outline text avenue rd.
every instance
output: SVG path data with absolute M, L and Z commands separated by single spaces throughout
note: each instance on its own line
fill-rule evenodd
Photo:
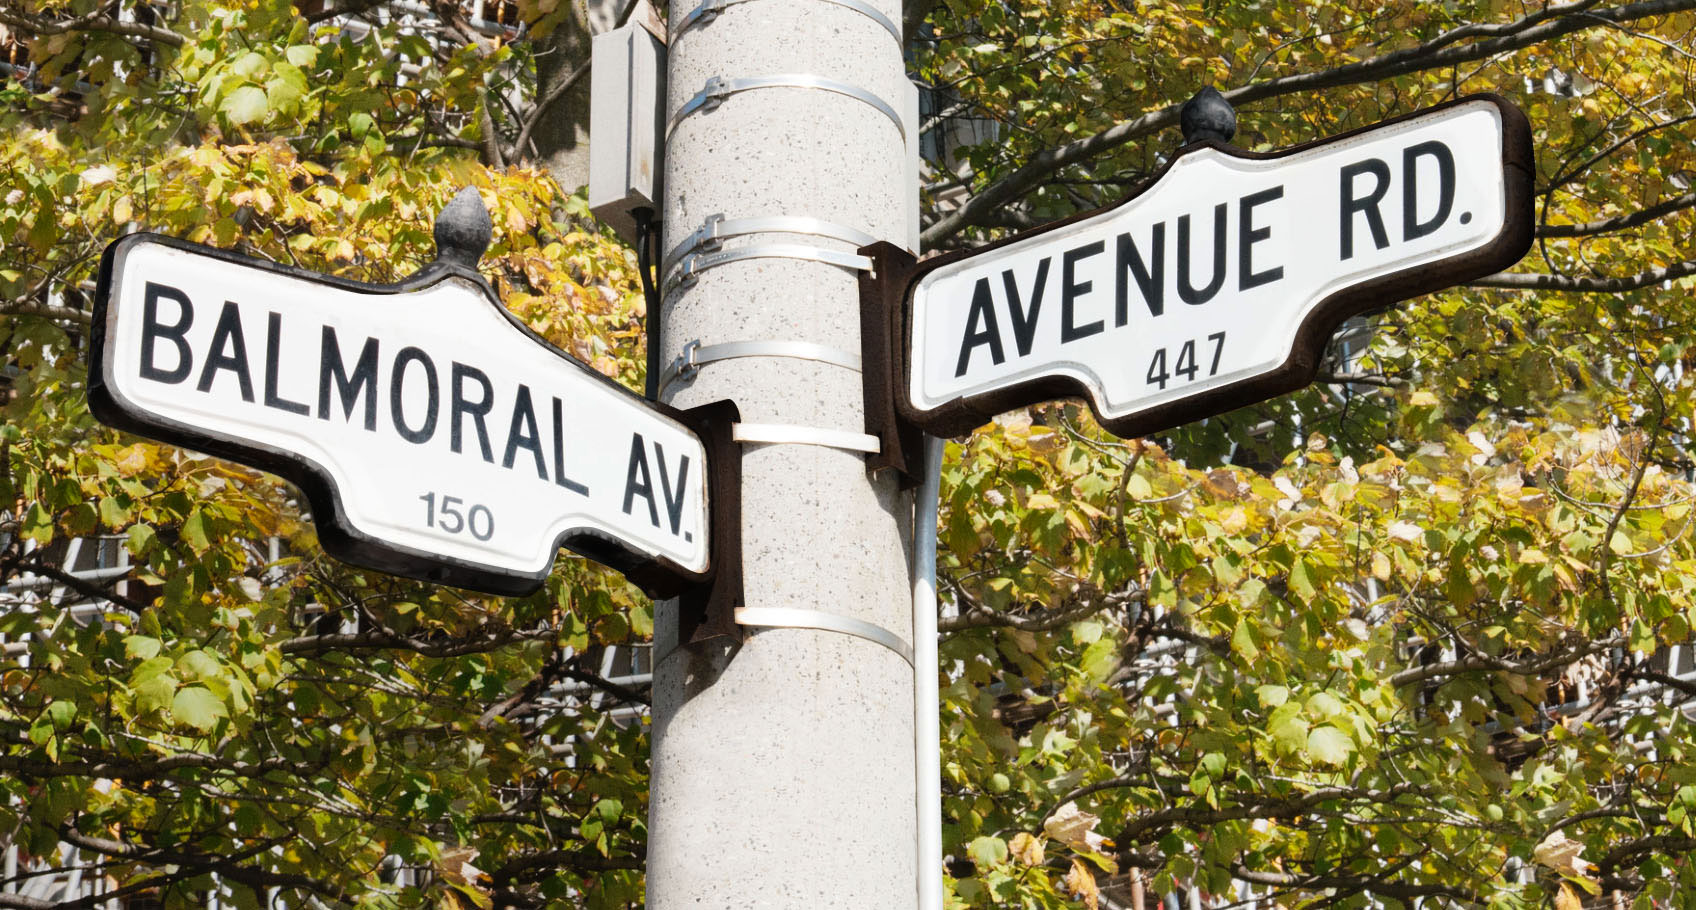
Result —
M 1149 189 L 1115 206 L 981 250 L 921 264 L 909 295 L 908 417 L 931 432 L 961 433 L 1000 411 L 1068 392 L 1084 394 L 1114 432 L 1142 432 L 1175 422 L 1156 412 L 1195 398 L 1182 417 L 1256 400 L 1304 383 L 1329 331 L 1347 315 L 1504 268 L 1522 256 L 1529 241 L 1528 130 L 1519 112 L 1502 100 L 1483 95 L 1280 155 L 1256 156 L 1208 143 L 1180 154 Z
M 627 565 L 657 558 L 690 573 L 708 568 L 705 460 L 701 441 L 690 429 L 542 342 L 517 325 L 473 278 L 446 269 L 400 293 L 327 280 L 145 235 L 120 240 L 110 256 L 94 399 L 109 422 L 277 471 L 303 484 L 325 481 L 331 502 L 312 502 L 327 548 L 360 562 L 487 589 L 520 590 L 544 578 L 561 542 L 601 557 L 609 550 L 629 551 Z M 326 533 L 324 509 L 334 512 L 335 527 Z

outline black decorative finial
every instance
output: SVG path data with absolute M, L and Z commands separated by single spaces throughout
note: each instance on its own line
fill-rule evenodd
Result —
M 1183 105 L 1180 112 L 1180 122 L 1185 144 L 1209 140 L 1225 143 L 1233 137 L 1236 129 L 1236 116 L 1233 108 L 1223 95 L 1211 86 L 1202 89 Z
M 492 237 L 492 225 L 490 217 L 477 190 L 471 187 L 464 187 L 437 216 L 434 226 L 434 237 L 437 249 L 437 259 L 475 270 L 482 255 L 489 245 Z

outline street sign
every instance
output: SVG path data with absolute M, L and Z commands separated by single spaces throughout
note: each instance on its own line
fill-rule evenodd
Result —
M 494 593 L 523 593 L 538 588 L 562 545 L 618 568 L 654 592 L 675 593 L 709 572 L 709 455 L 688 414 L 646 401 L 547 344 L 511 317 L 473 267 L 482 245 L 461 261 L 439 260 L 396 286 L 376 286 L 324 276 L 156 235 L 134 233 L 109 246 L 103 262 L 94 319 L 90 384 L 90 407 L 107 424 L 281 474 L 305 491 L 325 549 L 342 559 L 377 569 Z
M 1006 410 L 1072 394 L 1086 398 L 1103 426 L 1121 436 L 1143 435 L 1270 397 L 1309 383 L 1331 333 L 1346 317 L 1508 268 L 1526 253 L 1532 238 L 1532 157 L 1528 125 L 1518 109 L 1499 97 L 1481 94 L 1278 154 L 1255 154 L 1213 141 L 1188 146 L 1146 187 L 1112 206 L 976 249 L 919 262 L 894 290 L 903 320 L 891 328 L 901 362 L 892 389 L 900 418 L 938 436 L 961 435 Z

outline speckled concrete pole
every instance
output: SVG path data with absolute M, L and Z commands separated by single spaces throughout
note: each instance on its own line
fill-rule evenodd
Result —
M 859 637 L 801 629 L 758 629 L 733 655 L 708 646 L 676 649 L 656 666 L 647 886 L 650 909 L 899 910 L 916 906 L 912 668 L 895 652 Z M 820 89 L 762 88 L 728 95 L 717 108 L 684 116 L 670 133 L 665 169 L 663 249 L 669 251 L 716 213 L 732 220 L 778 215 L 814 217 L 900 243 L 906 235 L 904 141 L 896 124 L 873 104 Z M 907 546 L 912 504 L 889 476 L 869 477 L 860 453 L 811 445 L 748 444 L 744 448 L 743 532 L 747 606 L 813 609 L 856 618 L 912 638 Z M 677 23 L 702 0 L 684 0 L 672 8 L 667 121 L 710 79 L 809 74 L 864 88 L 898 111 L 906 86 L 899 43 L 875 18 L 826 0 L 753 0 L 726 6 L 714 18 L 677 33 Z M 801 341 L 859 353 L 856 273 L 839 265 L 764 257 L 719 266 L 666 296 L 662 356 L 668 363 L 688 342 Z M 707 364 L 692 382 L 673 384 L 664 397 L 681 407 L 734 398 L 746 423 L 784 424 L 863 434 L 861 373 L 831 363 L 780 357 L 747 357 Z M 765 233 L 725 240 L 725 249 L 778 242 L 853 251 L 853 244 L 806 235 Z M 893 22 L 901 22 L 900 0 L 869 0 Z M 670 627 L 673 604 L 661 605 L 658 628 Z

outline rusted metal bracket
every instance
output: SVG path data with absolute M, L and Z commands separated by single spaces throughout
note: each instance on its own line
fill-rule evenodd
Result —
M 923 435 L 917 426 L 900 418 L 896 398 L 903 393 L 906 351 L 903 327 L 905 295 L 919 261 L 911 253 L 890 242 L 880 242 L 858 249 L 859 255 L 872 259 L 872 268 L 859 275 L 864 409 L 867 434 L 879 438 L 882 450 L 867 456 L 867 468 L 873 472 L 891 467 L 900 473 L 902 489 L 917 486 L 922 476 Z

